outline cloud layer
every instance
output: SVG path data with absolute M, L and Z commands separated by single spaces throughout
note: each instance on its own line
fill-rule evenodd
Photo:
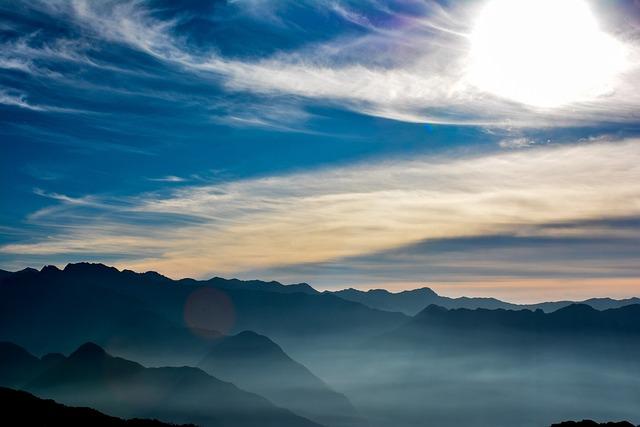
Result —
M 174 276 L 211 273 L 234 274 L 249 270 L 287 265 L 323 262 L 384 251 L 425 241 L 489 235 L 543 236 L 550 231 L 540 225 L 637 216 L 640 212 L 640 139 L 566 146 L 533 148 L 523 151 L 454 158 L 449 157 L 402 160 L 327 169 L 216 184 L 188 186 L 162 193 L 147 193 L 132 197 L 108 200 L 95 197 L 76 199 L 56 194 L 41 194 L 56 201 L 56 205 L 33 213 L 30 218 L 33 224 L 55 230 L 42 239 L 29 243 L 7 244 L 0 249 L 4 253 L 26 256 L 61 255 L 72 257 L 104 255 L 112 258 L 127 254 L 121 264 L 140 269 L 155 269 Z M 555 227 L 553 236 L 592 235 L 593 229 Z
M 333 14 L 333 24 L 342 30 L 320 40 L 311 39 L 294 48 L 235 57 L 221 54 L 218 46 L 194 42 L 195 35 L 190 33 L 194 17 L 190 12 L 162 13 L 163 9 L 139 2 L 96 2 L 76 0 L 72 2 L 42 2 L 40 11 L 72 24 L 82 36 L 60 38 L 53 43 L 35 47 L 30 35 L 11 43 L 11 50 L 0 59 L 1 68 L 44 74 L 57 79 L 68 77 L 38 67 L 38 59 L 45 57 L 67 61 L 88 63 L 98 67 L 112 66 L 92 60 L 90 39 L 97 38 L 102 42 L 121 44 L 188 73 L 202 82 L 217 85 L 232 93 L 247 93 L 271 99 L 270 103 L 291 103 L 292 97 L 304 104 L 321 103 L 371 115 L 409 122 L 463 124 L 503 127 L 575 126 L 595 123 L 630 122 L 637 120 L 640 98 L 634 89 L 640 81 L 640 56 L 638 52 L 637 30 L 627 18 L 606 23 L 625 51 L 625 71 L 607 92 L 593 98 L 557 108 L 535 108 L 504 99 L 478 89 L 469 74 L 471 43 L 469 37 L 482 2 L 465 2 L 460 6 L 442 6 L 437 3 L 407 2 L 414 7 L 401 9 L 402 2 L 363 2 L 358 5 L 336 1 L 305 4 L 310 13 Z M 299 30 L 296 22 L 284 19 L 291 3 L 283 2 L 281 6 L 260 4 L 266 9 L 262 15 L 250 14 L 253 3 L 235 2 L 236 15 L 249 16 L 254 20 L 264 20 L 263 25 L 294 32 Z M 260 122 L 259 112 L 255 112 L 258 117 L 253 119 L 243 118 L 247 124 Z M 545 34 L 541 23 L 531 28 Z M 555 64 L 545 64 L 544 70 L 554 69 Z

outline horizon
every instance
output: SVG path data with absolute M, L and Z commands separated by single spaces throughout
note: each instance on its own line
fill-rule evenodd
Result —
M 120 272 L 127 270 L 138 274 L 157 273 L 170 279 L 176 281 L 187 279 L 202 281 L 218 278 L 225 280 L 229 280 L 273 282 L 279 283 L 285 286 L 301 284 L 306 284 L 320 292 L 328 291 L 332 292 L 351 289 L 362 291 L 368 291 L 383 290 L 394 294 L 406 291 L 412 291 L 422 289 L 429 289 L 433 291 L 439 296 L 450 298 L 466 297 L 471 298 L 494 298 L 503 302 L 521 305 L 527 305 L 563 301 L 581 302 L 592 299 L 607 299 L 620 300 L 640 298 L 640 294 L 626 293 L 616 294 L 610 292 L 606 294 L 599 295 L 578 290 L 572 294 L 561 293 L 557 298 L 545 298 L 541 296 L 537 299 L 532 299 L 531 287 L 515 291 L 524 294 L 524 299 L 505 298 L 501 296 L 500 290 L 504 291 L 506 286 L 498 286 L 494 283 L 479 284 L 474 282 L 473 287 L 483 289 L 478 293 L 466 293 L 461 286 L 456 284 L 452 285 L 433 283 L 417 282 L 412 285 L 403 284 L 399 287 L 378 287 L 374 286 L 368 287 L 364 286 L 356 287 L 346 284 L 342 286 L 330 287 L 318 286 L 311 282 L 303 280 L 299 281 L 284 281 L 273 278 L 244 277 L 226 277 L 214 274 L 200 277 L 188 276 L 173 277 L 154 270 L 138 271 L 125 267 L 111 265 L 99 262 L 77 261 L 62 265 L 48 264 L 38 268 L 32 266 L 24 267 L 39 271 L 51 265 L 62 272 L 68 265 L 86 264 L 104 266 L 110 268 L 115 268 Z M 506 287 L 508 291 L 505 295 L 513 294 L 514 290 L 510 282 Z M 586 281 L 582 280 L 575 286 L 584 287 Z M 1 268 L 0 269 L 14 273 L 21 270 L 12 271 Z M 556 287 L 553 282 L 547 286 Z

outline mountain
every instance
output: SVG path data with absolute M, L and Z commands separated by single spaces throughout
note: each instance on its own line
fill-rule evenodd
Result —
M 394 293 L 382 289 L 363 291 L 351 288 L 337 291 L 328 292 L 350 301 L 355 301 L 373 308 L 390 311 L 400 312 L 412 316 L 416 314 L 428 305 L 437 305 L 449 309 L 465 308 L 470 309 L 497 309 L 520 310 L 524 309 L 533 310 L 541 309 L 545 312 L 551 312 L 573 304 L 585 304 L 597 309 L 602 310 L 621 307 L 633 304 L 640 304 L 640 298 L 632 298 L 617 300 L 609 298 L 594 298 L 582 301 L 566 301 L 546 302 L 535 304 L 515 304 L 502 301 L 494 298 L 476 297 L 463 297 L 453 298 L 441 296 L 428 287 Z
M 122 271 L 100 264 L 68 264 L 63 270 L 49 266 L 42 269 L 14 273 L 0 280 L 0 339 L 15 342 L 39 353 L 62 350 L 68 352 L 84 341 L 94 341 L 129 357 L 152 364 L 194 364 L 205 354 L 210 341 L 222 335 L 252 330 L 276 339 L 290 350 L 307 351 L 310 345 L 337 346 L 363 339 L 396 327 L 408 319 L 404 315 L 375 309 L 331 295 L 312 292 L 304 285 L 293 286 L 307 292 L 284 292 L 287 286 L 264 282 L 242 285 L 237 281 L 214 280 L 201 282 L 188 279 L 175 281 L 154 272 L 138 273 L 127 270 Z
M 252 391 L 264 396 L 277 405 L 288 408 L 299 414 L 325 425 L 334 426 L 354 425 L 358 422 L 354 408 L 345 396 L 334 391 L 305 367 L 291 358 L 274 342 L 265 336 L 249 331 L 245 331 L 236 335 L 222 338 L 214 343 L 209 353 L 198 367 L 221 379 L 230 381 L 244 389 Z
M 617 358 L 616 354 L 627 358 L 640 350 L 640 305 L 632 305 L 600 311 L 584 304 L 573 304 L 547 314 L 540 309 L 534 311 L 526 310 L 448 309 L 434 305 L 430 305 L 415 316 L 413 320 L 375 341 L 377 346 L 386 346 L 389 342 L 408 345 L 415 348 L 463 351 L 472 347 L 477 352 L 483 349 L 505 353 L 509 351 L 527 352 L 533 356 L 546 352 L 568 351 L 572 353 L 588 350 L 585 356 L 607 353 Z M 632 363 L 637 363 L 633 358 L 629 358 Z
M 626 421 L 616 422 L 612 422 L 598 423 L 594 421 L 590 420 L 583 420 L 578 422 L 574 421 L 567 421 L 551 425 L 550 427 L 637 427 L 630 423 Z
M 265 282 L 267 281 L 253 280 L 223 279 L 219 277 L 215 277 L 200 283 L 204 283 L 222 289 L 238 289 L 264 291 L 282 293 L 295 293 L 318 294 L 319 292 L 306 283 L 301 283 L 284 285 L 276 281 Z M 187 281 L 190 279 L 183 279 L 183 281 Z
M 241 390 L 234 385 L 211 376 L 199 369 L 186 367 L 147 368 L 135 362 L 109 355 L 104 349 L 94 343 L 85 343 L 67 357 L 41 369 L 39 373 L 24 372 L 23 377 L 26 381 L 20 388 L 42 397 L 51 398 L 68 405 L 90 407 L 124 418 L 155 418 L 174 423 L 192 423 L 202 426 L 271 426 L 314 427 L 319 425 L 284 409 L 278 408 L 261 396 Z
M 0 423 L 17 427 L 50 426 L 81 427 L 91 426 L 100 427 L 196 427 L 192 425 L 181 425 L 169 424 L 149 419 L 123 419 L 106 415 L 93 409 L 82 407 L 70 407 L 48 400 L 38 398 L 26 392 L 0 387 L 0 399 L 3 408 L 0 417 Z
M 8 342 L 0 342 L 0 384 L 9 387 L 16 387 L 20 386 L 32 375 L 36 375 L 40 370 L 41 364 L 41 360 L 31 354 L 23 348 L 15 344 Z

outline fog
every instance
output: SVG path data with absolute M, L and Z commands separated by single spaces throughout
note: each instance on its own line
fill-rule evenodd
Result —
M 640 423 L 640 372 L 639 353 L 621 355 L 617 359 L 606 356 L 570 354 L 546 351 L 527 356 L 515 354 L 476 352 L 471 348 L 464 351 L 438 354 L 433 352 L 380 350 L 373 353 L 361 350 L 327 351 L 314 355 L 309 354 L 305 361 L 332 386 L 347 396 L 372 427 L 400 426 L 404 427 L 431 426 L 435 427 L 474 426 L 512 427 L 517 426 L 545 426 L 564 420 L 593 419 L 602 422 L 616 420 L 628 420 L 636 424 Z

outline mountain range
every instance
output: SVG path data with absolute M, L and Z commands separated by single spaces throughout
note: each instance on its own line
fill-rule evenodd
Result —
M 208 280 L 173 280 L 154 272 L 138 273 L 97 264 L 79 263 L 61 269 L 51 266 L 14 272 L 0 271 L 0 342 L 0 385 L 23 390 L 70 405 L 90 406 L 111 416 L 156 418 L 168 422 L 208 425 L 268 425 L 344 427 L 402 427 L 471 425 L 481 427 L 541 426 L 568 419 L 627 419 L 637 422 L 637 400 L 640 390 L 640 305 L 629 300 L 593 299 L 579 305 L 568 301 L 521 306 L 489 298 L 446 298 L 427 288 L 395 293 L 382 290 L 321 292 L 304 283 L 292 285 L 270 282 L 215 278 Z
M 236 285 L 241 282 L 216 279 L 212 282 L 187 279 L 175 281 L 153 272 L 141 273 L 122 271 L 99 264 L 68 264 L 62 271 L 49 265 L 41 270 L 29 269 L 6 275 L 0 281 L 0 339 L 16 342 L 35 352 L 70 351 L 82 342 L 91 341 L 116 349 L 121 354 L 150 363 L 173 361 L 177 363 L 194 364 L 204 356 L 209 342 L 214 337 L 250 330 L 269 336 L 291 351 L 307 349 L 308 340 L 335 346 L 363 339 L 385 330 L 391 330 L 407 320 L 406 315 L 376 309 L 329 294 L 312 292 L 304 285 L 298 286 L 305 292 L 285 292 L 286 285 L 255 281 L 250 285 Z
M 363 291 L 352 288 L 331 292 L 344 299 L 360 303 L 376 309 L 400 312 L 412 316 L 416 314 L 429 305 L 436 305 L 449 309 L 456 309 L 460 308 L 475 309 L 479 308 L 492 310 L 496 309 L 519 310 L 523 309 L 534 310 L 540 309 L 545 312 L 551 312 L 573 304 L 585 304 L 599 310 L 603 310 L 611 308 L 617 308 L 633 304 L 640 304 L 640 298 L 636 297 L 618 300 L 609 298 L 595 298 L 579 301 L 568 301 L 570 300 L 537 303 L 533 304 L 516 304 L 502 301 L 495 298 L 477 297 L 464 297 L 452 298 L 439 295 L 430 288 L 422 288 L 394 293 L 384 289 L 376 289 Z
M 97 427 L 196 427 L 193 425 L 180 425 L 164 423 L 153 419 L 123 419 L 107 415 L 93 409 L 84 407 L 72 407 L 66 406 L 49 399 L 41 399 L 29 393 L 0 386 L 0 400 L 2 404 L 2 417 L 0 421 L 9 422 L 15 427 L 53 426 L 76 427 L 84 427 L 88 426 Z
M 198 368 L 180 367 L 147 368 L 135 362 L 109 355 L 97 344 L 85 343 L 67 357 L 57 357 L 52 361 L 45 357 L 39 359 L 13 344 L 3 343 L 0 347 L 0 357 L 5 361 L 13 359 L 10 378 L 0 377 L 0 384 L 20 388 L 41 397 L 50 398 L 67 405 L 78 406 L 87 406 L 124 418 L 155 418 L 174 423 L 194 423 L 200 426 L 266 426 L 319 427 L 316 423 L 275 406 L 263 397 L 240 389 L 234 385 L 211 376 Z

